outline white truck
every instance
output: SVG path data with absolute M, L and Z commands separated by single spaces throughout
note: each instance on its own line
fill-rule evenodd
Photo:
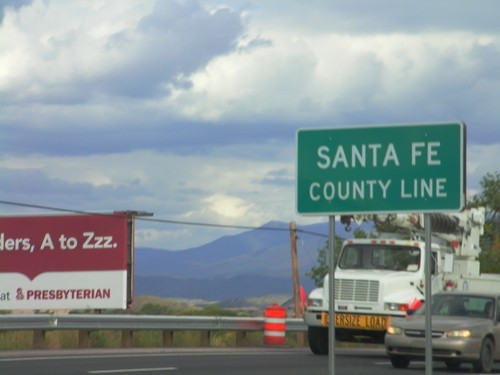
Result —
M 341 218 L 341 222 L 350 225 L 351 222 L 373 221 L 379 234 L 369 239 L 352 239 L 344 241 L 335 269 L 334 292 L 334 317 L 335 339 L 339 341 L 364 342 L 383 342 L 384 337 L 390 317 L 405 316 L 413 303 L 424 301 L 425 258 L 428 254 L 425 250 L 425 232 L 423 214 L 395 214 L 347 216 Z M 433 293 L 442 290 L 488 290 L 500 288 L 500 275 L 492 274 L 480 274 L 478 256 L 480 252 L 479 239 L 483 232 L 485 217 L 485 208 L 475 208 L 454 214 L 430 214 L 432 232 L 431 289 Z M 308 327 L 308 339 L 310 348 L 314 354 L 328 354 L 329 297 L 328 286 L 328 275 L 326 275 L 322 288 L 315 289 L 309 294 L 304 314 L 304 320 Z

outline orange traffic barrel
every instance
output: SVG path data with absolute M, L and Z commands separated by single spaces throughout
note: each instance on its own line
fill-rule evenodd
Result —
M 274 304 L 265 308 L 265 312 L 264 327 L 264 344 L 271 345 L 284 345 L 285 343 L 286 325 L 285 327 L 286 309 L 278 304 Z

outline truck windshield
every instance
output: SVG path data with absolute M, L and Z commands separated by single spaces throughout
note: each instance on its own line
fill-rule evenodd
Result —
M 391 270 L 417 272 L 420 267 L 420 250 L 418 247 L 404 246 L 394 246 L 379 244 L 354 244 L 345 246 L 342 252 L 339 262 L 339 268 L 344 269 L 359 269 L 382 270 Z

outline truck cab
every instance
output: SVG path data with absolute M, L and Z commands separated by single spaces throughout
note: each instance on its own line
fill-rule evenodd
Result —
M 422 241 L 362 239 L 345 241 L 335 270 L 335 332 L 336 340 L 341 341 L 383 342 L 386 328 L 390 317 L 405 317 L 413 302 L 424 300 L 424 283 L 425 245 Z M 319 288 L 310 293 L 304 317 L 307 326 L 314 327 L 309 335 L 309 341 L 328 340 L 325 335 L 328 325 L 328 307 L 329 301 L 328 288 Z M 431 258 L 433 287 L 442 289 L 443 275 L 440 271 L 443 260 L 441 253 L 446 249 L 437 249 Z M 329 275 L 324 278 L 324 285 L 328 285 Z

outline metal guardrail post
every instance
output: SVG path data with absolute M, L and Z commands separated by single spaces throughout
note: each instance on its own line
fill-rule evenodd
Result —
M 91 331 L 89 330 L 79 330 L 78 332 L 79 348 L 90 348 L 91 346 Z
M 200 346 L 210 346 L 210 340 L 211 332 L 209 331 L 200 331 Z
M 133 331 L 131 330 L 123 330 L 122 333 L 122 347 L 124 347 L 128 348 L 133 347 Z
M 46 331 L 44 330 L 34 330 L 33 333 L 33 340 L 32 347 L 35 349 L 44 349 L 46 345 L 45 339 L 46 337 Z
M 239 331 L 237 332 L 236 333 L 236 341 L 235 345 L 238 346 L 244 346 L 248 344 L 247 333 L 246 331 Z
M 170 330 L 164 330 L 162 336 L 163 346 L 166 347 L 173 347 L 174 341 L 174 331 Z

